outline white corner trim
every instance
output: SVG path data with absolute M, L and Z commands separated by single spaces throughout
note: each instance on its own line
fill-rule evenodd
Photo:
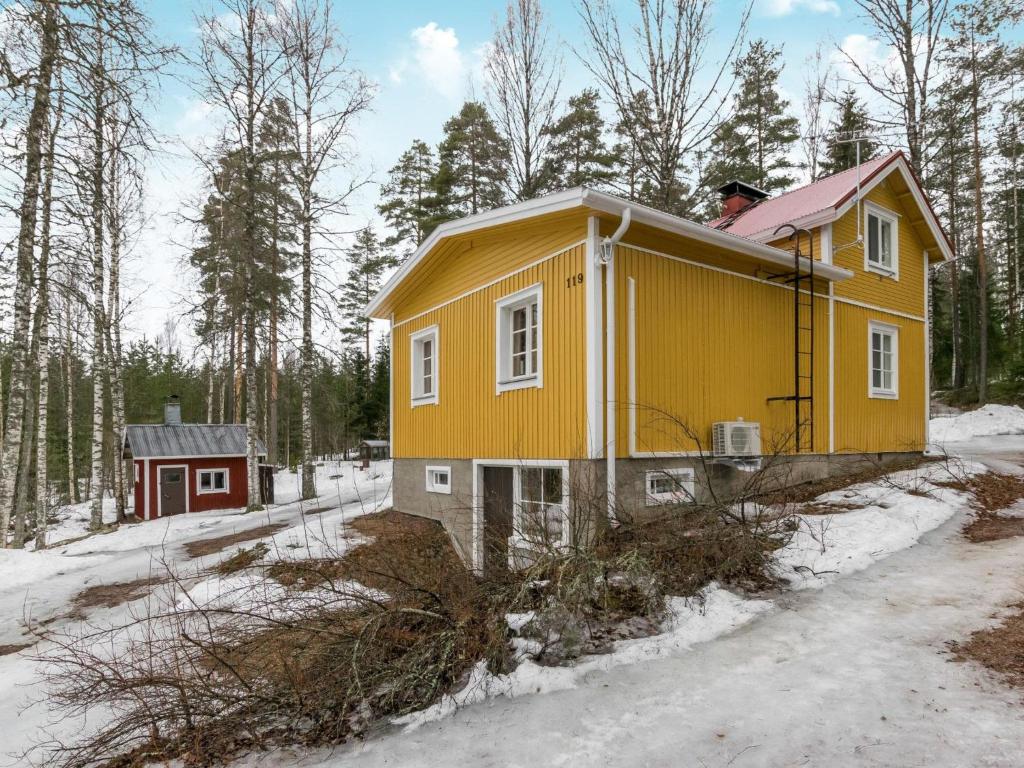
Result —
M 820 259 L 822 263 L 831 265 L 833 263 L 832 232 L 833 228 L 831 222 L 823 224 L 820 228 L 820 241 L 819 246 L 821 250 Z
M 495 380 L 496 394 L 521 389 L 543 387 L 544 354 L 544 311 L 543 282 L 538 282 L 514 293 L 495 299 Z M 508 313 L 522 304 L 530 303 L 536 298 L 537 308 L 537 369 L 527 375 L 516 377 L 511 377 L 511 331 L 506 322 Z
M 836 356 L 835 343 L 835 309 L 834 286 L 830 282 L 828 300 L 828 343 L 829 347 L 828 370 L 828 450 L 830 454 L 835 452 L 835 360 Z
M 868 320 L 868 326 L 867 341 L 868 395 L 870 399 L 899 400 L 899 375 L 900 361 L 899 326 L 875 320 Z M 873 384 L 872 337 L 875 331 L 890 334 L 893 339 L 893 348 L 892 352 L 893 360 L 893 385 L 891 390 L 875 388 Z
M 585 267 L 585 279 L 584 283 L 585 297 L 586 341 L 587 454 L 592 460 L 603 457 L 604 429 L 602 401 L 603 397 L 603 345 L 601 336 L 603 311 L 603 294 L 598 263 L 600 245 L 599 238 L 599 218 L 591 215 L 588 219 L 588 233 L 584 255 Z
M 425 405 L 436 405 L 439 401 L 439 354 L 440 342 L 438 325 L 434 324 L 409 335 L 410 357 L 410 400 L 412 408 Z M 422 341 L 432 340 L 431 371 L 431 392 L 427 394 L 417 394 L 420 387 L 421 363 L 418 359 L 418 355 Z
M 924 390 L 925 394 L 924 401 L 924 447 L 926 450 L 930 440 L 930 408 L 931 386 L 930 380 L 931 370 L 931 316 L 930 287 L 930 269 L 928 251 L 924 249 L 923 256 L 924 311 L 925 320 L 924 339 Z
M 196 478 L 196 495 L 223 494 L 230 493 L 230 472 L 228 468 L 219 468 L 204 468 L 195 470 Z M 202 490 L 201 476 L 205 473 L 213 473 L 216 472 L 223 472 L 225 479 L 225 487 L 222 489 L 213 488 L 211 482 L 211 488 L 206 490 Z
M 633 276 L 629 276 L 626 281 L 627 285 L 627 390 L 628 452 L 631 457 L 636 454 L 636 413 L 637 402 L 636 357 L 637 332 L 636 323 L 636 282 Z
M 143 473 L 144 493 L 143 506 L 145 519 L 149 520 L 151 507 L 150 474 L 150 458 L 143 459 Z

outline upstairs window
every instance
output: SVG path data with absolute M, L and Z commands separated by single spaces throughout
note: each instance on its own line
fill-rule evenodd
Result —
M 542 352 L 542 290 L 539 284 L 497 301 L 497 392 L 520 388 L 541 386 Z
M 898 275 L 898 216 L 875 206 L 866 206 L 866 260 L 865 269 L 894 277 Z
M 224 469 L 197 470 L 197 494 L 226 493 L 229 491 L 228 478 L 228 471 Z
M 894 399 L 898 397 L 898 327 L 872 321 L 869 325 L 869 397 Z
M 411 383 L 412 403 L 413 407 L 426 404 L 436 404 L 438 400 L 438 327 L 434 325 L 411 335 Z

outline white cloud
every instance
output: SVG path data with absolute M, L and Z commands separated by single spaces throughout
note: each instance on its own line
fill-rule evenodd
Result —
M 450 99 L 456 99 L 461 96 L 464 84 L 465 66 L 462 53 L 459 48 L 459 41 L 452 27 L 443 28 L 433 21 L 415 29 L 409 34 L 415 45 L 413 56 L 419 73 L 434 90 Z M 393 81 L 400 82 L 405 68 L 404 63 L 398 67 L 393 67 L 390 74 Z
M 842 75 L 850 79 L 858 79 L 857 67 L 864 72 L 869 72 L 887 64 L 887 57 L 879 40 L 858 33 L 848 35 L 844 38 L 837 51 L 832 53 L 832 62 L 837 65 Z
M 815 14 L 829 14 L 837 16 L 841 13 L 838 3 L 834 0 L 761 0 L 760 8 L 766 15 L 778 17 L 787 16 L 799 10 L 803 10 Z

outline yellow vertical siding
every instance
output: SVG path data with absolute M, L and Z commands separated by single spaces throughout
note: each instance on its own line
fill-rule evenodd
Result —
M 763 450 L 792 450 L 793 410 L 792 402 L 767 402 L 768 397 L 790 395 L 793 391 L 793 297 L 792 290 L 621 246 L 616 255 L 617 337 L 620 364 L 617 376 L 617 454 L 628 456 L 628 381 L 626 357 L 628 347 L 627 278 L 634 278 L 636 289 L 636 449 L 639 453 L 691 451 L 700 447 L 709 451 L 712 422 L 742 419 L 761 424 Z M 826 298 L 816 300 L 815 331 L 815 452 L 826 452 L 828 447 L 828 323 Z
M 855 206 L 833 224 L 832 241 L 834 251 L 833 264 L 854 271 L 854 277 L 836 285 L 836 296 L 921 317 L 925 314 L 924 299 L 924 245 L 910 222 L 921 216 L 912 200 L 906 205 L 895 195 L 887 179 L 870 191 L 865 199 L 870 202 L 899 214 L 898 233 L 898 279 L 864 271 L 864 245 L 856 244 L 858 212 L 861 219 L 861 231 L 864 236 L 864 208 Z
M 585 285 L 567 286 L 565 279 L 584 272 L 584 246 L 577 246 L 543 262 L 404 323 L 397 323 L 393 336 L 394 457 L 401 458 L 576 458 L 586 456 Z M 538 283 L 543 284 L 543 387 L 496 393 L 496 300 Z M 410 334 L 435 324 L 438 328 L 439 404 L 411 407 Z
M 835 372 L 836 452 L 920 451 L 924 448 L 926 363 L 924 357 L 924 323 L 836 302 L 836 355 Z M 898 399 L 874 399 L 868 397 L 869 381 L 868 324 L 871 319 L 899 327 L 898 376 Z

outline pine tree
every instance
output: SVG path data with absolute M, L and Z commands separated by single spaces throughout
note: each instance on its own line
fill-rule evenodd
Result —
M 734 97 L 733 112 L 730 118 L 719 125 L 710 145 L 710 159 L 707 170 L 707 181 L 712 190 L 733 179 L 744 181 L 769 193 L 785 190 L 796 181 L 792 173 L 798 166 L 789 155 L 799 138 L 797 118 L 785 114 L 790 104 L 779 94 L 778 83 L 782 69 L 780 48 L 772 48 L 765 40 L 756 40 L 750 46 L 746 54 L 735 63 L 735 74 L 739 81 L 739 88 Z
M 476 101 L 467 101 L 458 114 L 444 124 L 444 136 L 438 151 L 440 165 L 435 178 L 434 190 L 438 200 L 443 200 L 447 215 L 456 216 L 469 215 L 501 206 L 504 202 L 503 186 L 506 182 L 508 157 L 507 149 L 484 104 Z
M 550 138 L 544 183 L 547 188 L 564 189 L 580 186 L 602 187 L 608 184 L 614 177 L 615 156 L 606 147 L 603 136 L 605 124 L 599 113 L 599 92 L 595 89 L 589 88 L 569 98 L 566 112 L 548 127 L 547 134 Z
M 871 127 L 871 122 L 867 109 L 852 87 L 848 87 L 838 98 L 836 115 L 830 123 L 826 138 L 827 151 L 820 164 L 821 175 L 825 176 L 832 175 L 856 166 L 858 154 L 857 145 L 847 140 L 852 137 L 865 136 Z M 859 142 L 859 158 L 862 163 L 874 157 L 877 152 L 877 144 L 869 139 Z
M 428 221 L 437 204 L 434 182 L 438 169 L 437 160 L 429 145 L 418 139 L 413 141 L 412 146 L 401 155 L 398 161 L 389 171 L 388 179 L 381 187 L 381 201 L 376 208 L 392 230 L 392 234 L 384 240 L 384 245 L 400 247 L 407 256 L 423 241 L 432 229 Z
M 339 306 L 345 319 L 341 332 L 349 344 L 361 343 L 365 360 L 371 360 L 371 321 L 364 313 L 365 306 L 378 292 L 384 272 L 396 264 L 389 250 L 382 248 L 373 227 L 368 226 L 358 232 L 352 245 L 345 253 L 348 264 L 348 273 L 339 298 Z

